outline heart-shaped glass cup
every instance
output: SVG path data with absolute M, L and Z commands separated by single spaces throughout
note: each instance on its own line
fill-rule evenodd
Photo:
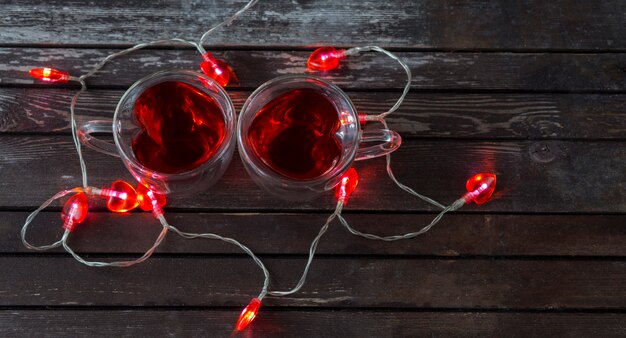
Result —
M 221 86 L 205 75 L 193 71 L 178 70 L 159 72 L 139 80 L 129 88 L 119 101 L 113 120 L 96 120 L 85 123 L 79 129 L 79 137 L 82 143 L 91 148 L 107 154 L 120 157 L 128 170 L 137 180 L 157 192 L 167 194 L 187 195 L 205 190 L 222 176 L 232 158 L 236 142 L 235 133 L 236 118 L 232 101 Z M 109 133 L 112 131 L 115 144 L 95 138 L 93 133 Z
M 343 175 L 355 161 L 381 156 L 393 152 L 401 145 L 401 137 L 397 132 L 387 129 L 370 129 L 362 131 L 356 110 L 345 92 L 336 86 L 318 78 L 306 75 L 287 75 L 266 82 L 250 95 L 243 107 L 239 117 L 237 129 L 239 152 L 248 173 L 258 185 L 277 196 L 292 200 L 307 200 L 335 187 Z

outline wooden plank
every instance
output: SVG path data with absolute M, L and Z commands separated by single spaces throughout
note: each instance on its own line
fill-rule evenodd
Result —
M 474 312 L 453 313 L 425 312 L 398 312 L 353 310 L 345 311 L 315 311 L 297 310 L 279 311 L 263 307 L 254 322 L 241 335 L 248 336 L 347 337 L 445 336 L 500 337 L 505 331 L 508 337 L 572 337 L 585 336 L 618 337 L 626 334 L 623 323 L 626 319 L 625 314 L 607 313 L 496 313 Z M 50 311 L 17 309 L 0 311 L 0 332 L 4 337 L 35 336 L 44 332 L 51 336 L 83 336 L 96 337 L 125 336 L 150 336 L 154 337 L 169 336 L 229 336 L 238 315 L 238 310 L 91 310 L 87 311 L 69 310 L 58 310 Z
M 582 260 L 501 260 L 487 259 L 453 260 L 448 259 L 332 258 L 318 257 L 312 266 L 306 284 L 298 293 L 288 297 L 266 299 L 264 304 L 268 306 L 353 307 L 475 309 L 582 309 L 623 310 L 626 303 L 626 261 Z M 0 286 L 0 306 L 80 306 L 232 306 L 246 303 L 261 290 L 262 274 L 250 258 L 238 257 L 154 257 L 148 262 L 128 269 L 97 269 L 84 266 L 65 256 L 0 256 L 0 263 L 3 267 L 3 282 Z M 276 291 L 291 288 L 300 277 L 305 262 L 303 258 L 262 258 L 272 275 L 271 287 Z M 108 257 L 97 257 L 104 261 Z
M 413 90 L 442 90 L 573 91 L 626 91 L 626 74 L 624 70 L 626 53 L 583 54 L 561 53 L 452 53 L 430 52 L 397 52 L 399 56 L 410 66 L 413 74 Z M 29 85 L 37 82 L 27 74 L 29 68 L 45 66 L 63 69 L 76 76 L 86 73 L 95 65 L 115 50 L 107 49 L 45 48 L 0 48 L 0 78 L 3 85 Z M 87 82 L 93 86 L 115 86 L 119 88 L 127 87 L 143 77 L 158 71 L 177 69 L 199 69 L 200 57 L 195 50 L 142 50 L 112 62 Z M 311 51 L 284 51 L 233 50 L 215 52 L 215 56 L 227 60 L 237 73 L 239 80 L 239 87 L 252 89 L 275 77 L 288 74 L 301 74 L 306 72 L 306 61 Z M 396 62 L 382 55 L 370 53 L 360 57 L 346 59 L 338 70 L 326 73 L 311 73 L 323 77 L 344 88 L 353 89 L 403 88 L 406 80 L 404 72 Z
M 609 256 L 626 257 L 626 251 L 624 247 L 626 215 L 471 215 L 447 215 L 439 225 L 417 239 L 389 243 L 364 239 L 350 234 L 337 222 L 332 225 L 318 247 L 317 254 L 364 255 L 391 255 L 484 256 Z M 316 235 L 327 216 L 323 214 L 252 214 L 167 213 L 167 219 L 182 230 L 193 232 L 213 232 L 238 239 L 259 254 L 307 254 L 311 241 Z M 91 253 L 143 253 L 152 243 L 160 227 L 149 213 L 132 213 L 128 215 L 116 215 L 91 211 L 86 221 L 71 235 L 70 244 L 76 251 Z M 348 218 L 354 227 L 363 231 L 385 235 L 407 233 L 418 229 L 430 221 L 434 215 L 396 214 L 348 214 Z M 172 254 L 226 254 L 241 253 L 240 249 L 220 242 L 203 240 L 186 240 L 172 233 L 156 252 Z M 28 214 L 24 212 L 1 212 L 0 217 L 0 253 L 15 253 L 34 252 L 24 247 L 19 238 L 19 229 Z M 52 242 L 61 235 L 61 221 L 58 212 L 45 212 L 31 225 L 28 235 L 29 241 L 41 245 Z M 60 248 L 53 252 L 65 252 Z
M 399 180 L 421 192 L 445 203 L 451 203 L 465 192 L 465 181 L 475 173 L 487 171 L 498 174 L 498 187 L 492 202 L 479 206 L 472 205 L 462 210 L 469 212 L 496 211 L 500 212 L 621 213 L 626 212 L 626 174 L 623 169 L 626 164 L 626 145 L 622 142 L 534 141 L 511 141 L 405 140 L 404 145 L 392 156 L 395 173 Z M 0 136 L 0 151 L 4 178 L 0 183 L 1 190 L 7 192 L 0 196 L 0 205 L 7 207 L 35 207 L 62 188 L 80 185 L 79 171 L 73 144 L 68 136 L 6 136 Z M 334 200 L 331 193 L 319 199 L 305 203 L 280 200 L 269 195 L 254 184 L 245 171 L 236 153 L 230 167 L 219 183 L 208 191 L 186 198 L 173 198 L 168 206 L 176 208 L 214 210 L 283 210 L 295 208 L 304 210 L 333 208 Z M 359 210 L 415 211 L 435 210 L 428 205 L 413 198 L 396 187 L 386 175 L 384 158 L 361 162 L 355 164 L 360 174 L 359 188 L 352 197 L 348 209 Z M 108 185 L 115 179 L 132 180 L 119 159 L 84 150 L 93 185 Z
M 626 95 L 620 94 L 607 95 L 585 94 L 503 94 L 499 93 L 465 94 L 409 93 L 402 107 L 387 119 L 391 128 L 400 132 L 404 138 L 440 137 L 451 138 L 558 138 L 595 139 L 626 139 Z M 68 89 L 0 88 L 0 132 L 21 133 L 43 132 L 60 133 L 69 133 L 69 103 L 75 91 Z M 92 90 L 82 95 L 77 110 L 77 120 L 81 123 L 94 119 L 111 119 L 118 100 L 124 92 L 120 90 Z M 376 92 L 350 92 L 349 96 L 359 111 L 370 113 L 381 113 L 390 108 L 398 97 L 398 93 Z M 230 91 L 230 95 L 238 112 L 251 92 Z
M 541 1 L 525 0 L 514 3 L 491 1 L 440 1 L 434 2 L 378 1 L 336 2 L 329 0 L 310 2 L 300 0 L 287 3 L 276 0 L 260 2 L 231 26 L 216 32 L 208 42 L 212 44 L 231 46 L 296 46 L 318 44 L 379 44 L 406 48 L 495 49 L 593 49 L 608 50 L 625 48 L 623 17 L 625 10 L 623 1 L 604 1 L 600 3 L 585 1 Z M 131 44 L 159 38 L 184 37 L 198 39 L 206 29 L 242 7 L 246 0 L 226 5 L 218 1 L 205 1 L 196 3 L 173 1 L 159 1 L 147 6 L 144 2 L 121 0 L 91 3 L 74 3 L 70 5 L 59 1 L 30 0 L 3 4 L 1 9 L 7 19 L 0 22 L 0 41 L 9 44 L 37 43 L 50 44 Z

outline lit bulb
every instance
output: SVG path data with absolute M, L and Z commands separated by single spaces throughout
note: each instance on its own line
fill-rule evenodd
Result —
M 354 119 L 350 113 L 343 111 L 340 114 L 340 121 L 341 125 L 350 125 L 354 123 Z
M 356 188 L 358 181 L 358 173 L 354 168 L 350 168 L 342 177 L 339 184 L 336 189 L 335 196 L 338 201 L 342 201 L 346 203 L 350 196 Z
M 64 221 L 63 227 L 69 231 L 73 230 L 76 224 L 82 223 L 85 219 L 87 215 L 88 209 L 88 202 L 87 198 L 85 194 L 81 192 L 74 195 L 69 199 L 66 202 L 63 207 L 61 217 Z
M 346 57 L 344 50 L 340 49 L 338 50 L 333 47 L 320 47 L 313 52 L 308 59 L 307 64 L 309 70 L 326 71 L 334 69 L 338 67 L 340 60 Z
M 227 65 L 224 61 L 214 58 L 211 53 L 207 52 L 201 56 L 205 59 L 201 64 L 201 68 L 203 73 L 213 79 L 224 88 L 228 84 L 231 79 L 232 74 L 234 78 L 234 72 L 231 67 Z
M 255 318 L 261 306 L 261 301 L 257 298 L 253 298 L 249 304 L 244 308 L 240 315 L 235 327 L 235 331 L 240 331 L 246 328 Z
M 29 70 L 29 74 L 33 77 L 43 81 L 50 82 L 54 82 L 65 83 L 69 81 L 70 77 L 68 73 L 52 68 L 33 68 Z
M 108 197 L 107 204 L 107 208 L 111 211 L 121 213 L 127 212 L 137 207 L 138 206 L 137 193 L 133 187 L 127 182 L 121 180 L 117 180 L 112 183 L 111 188 L 103 188 L 99 196 Z
M 154 209 L 153 206 L 154 205 L 158 206 L 159 209 L 166 205 L 166 197 L 151 190 L 143 184 L 139 184 L 136 190 L 137 194 L 137 201 L 140 208 L 144 211 L 150 211 Z
M 481 173 L 475 175 L 468 180 L 466 184 L 467 193 L 463 197 L 468 204 L 473 201 L 477 204 L 482 204 L 488 201 L 492 195 L 495 189 L 496 183 L 496 175 L 489 173 Z

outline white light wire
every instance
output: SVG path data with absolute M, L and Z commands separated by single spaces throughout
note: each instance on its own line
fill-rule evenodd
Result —
M 334 212 L 327 218 L 326 223 L 322 227 L 312 242 L 309 250 L 308 259 L 304 269 L 301 277 L 295 287 L 290 290 L 284 291 L 269 291 L 267 295 L 279 297 L 292 294 L 298 291 L 302 288 L 305 283 L 309 270 L 311 264 L 313 260 L 317 246 L 321 237 L 325 234 L 328 229 L 330 224 L 336 217 L 340 217 L 341 213 L 344 203 L 344 201 L 340 199 L 337 204 Z
M 61 239 L 49 245 L 37 246 L 30 244 L 26 239 L 26 234 L 28 227 L 38 214 L 54 201 L 70 193 L 89 191 L 87 170 L 83 155 L 80 141 L 77 134 L 77 128 L 75 107 L 79 98 L 87 89 L 85 80 L 94 75 L 109 62 L 116 58 L 147 47 L 172 43 L 172 42 L 186 44 L 193 46 L 202 54 L 207 53 L 202 45 L 211 33 L 220 28 L 231 23 L 245 11 L 258 2 L 258 0 L 252 0 L 230 17 L 214 26 L 204 33 L 198 43 L 178 38 L 159 40 L 138 44 L 124 50 L 110 54 L 97 64 L 88 72 L 78 78 L 71 76 L 70 80 L 80 83 L 82 88 L 72 97 L 70 105 L 70 123 L 73 141 L 78 155 L 81 171 L 83 188 L 75 188 L 62 191 L 54 195 L 28 216 L 22 228 L 21 235 L 22 241 L 27 248 L 40 251 L 47 250 L 61 246 L 79 262 L 85 265 L 93 267 L 128 267 L 143 262 L 151 256 L 164 239 L 168 229 L 187 239 L 202 238 L 220 240 L 237 246 L 250 256 L 262 270 L 264 275 L 264 282 L 261 292 L 257 298 L 261 299 L 266 295 L 269 284 L 269 272 L 261 261 L 248 247 L 233 239 L 210 233 L 200 233 L 200 234 L 184 232 L 169 224 L 162 214 L 157 217 L 163 228 L 152 246 L 140 257 L 134 260 L 110 262 L 89 261 L 83 258 L 71 249 L 67 242 L 70 232 L 66 229 Z
M 256 297 L 260 300 L 264 298 L 267 294 L 270 280 L 269 272 L 265 266 L 262 262 L 249 248 L 233 238 L 225 237 L 216 234 L 210 233 L 194 233 L 184 232 L 173 226 L 169 225 L 162 215 L 159 219 L 163 226 L 168 228 L 182 237 L 188 239 L 202 238 L 218 240 L 224 241 L 224 242 L 236 245 L 252 258 L 255 263 L 260 267 L 263 272 L 264 276 L 264 281 L 261 293 Z
M 456 210 L 462 207 L 467 202 L 462 198 L 456 200 L 453 204 L 446 206 L 428 197 L 418 193 L 413 189 L 398 181 L 393 172 L 391 166 L 391 154 L 386 154 L 386 171 L 393 182 L 404 191 L 419 198 L 424 201 L 443 210 L 427 225 L 418 231 L 400 235 L 382 236 L 362 232 L 351 227 L 345 218 L 339 213 L 338 218 L 342 225 L 351 233 L 369 239 L 387 241 L 392 241 L 413 238 L 422 234 L 428 231 L 441 220 L 445 213 Z M 363 47 L 355 47 L 345 51 L 345 55 L 352 56 L 357 55 L 363 52 L 373 51 L 383 53 L 399 63 L 406 72 L 407 78 L 403 92 L 394 105 L 386 112 L 376 115 L 366 115 L 366 121 L 375 121 L 380 123 L 388 130 L 388 126 L 385 117 L 397 110 L 403 102 L 410 89 L 412 79 L 412 75 L 409 66 L 394 54 L 378 46 L 365 46 Z
M 407 77 L 407 81 L 404 87 L 403 92 L 394 105 L 387 111 L 377 115 L 376 114 L 376 118 L 383 119 L 387 116 L 395 111 L 400 107 L 404 100 L 406 96 L 410 90 L 412 79 L 412 74 L 410 69 L 408 65 L 398 57 L 394 54 L 378 46 L 362 46 L 358 47 L 354 47 L 347 50 L 343 53 L 347 56 L 356 56 L 364 52 L 368 52 L 373 51 L 385 54 L 386 55 L 399 63 L 406 73 Z
M 239 16 L 257 3 L 260 0 L 251 0 L 243 7 L 229 18 L 225 20 L 214 26 L 205 32 L 200 39 L 198 44 L 198 49 L 201 55 L 205 54 L 206 52 L 203 47 L 204 43 L 211 33 L 218 29 L 222 27 L 230 24 Z
M 21 230 L 21 239 L 24 245 L 29 249 L 41 251 L 52 249 L 57 247 L 62 244 L 63 240 L 62 239 L 56 242 L 49 245 L 37 246 L 30 243 L 26 240 L 26 234 L 28 227 L 30 224 L 42 210 L 49 206 L 52 202 L 67 195 L 66 194 L 83 192 L 83 188 L 74 188 L 61 191 L 56 194 L 43 203 L 40 207 L 31 213 L 27 218 Z
M 430 230 L 434 225 L 436 225 L 447 212 L 456 210 L 463 206 L 465 202 L 463 198 L 457 200 L 451 205 L 446 207 L 427 225 L 418 231 L 399 235 L 385 236 L 381 236 L 373 234 L 368 233 L 364 233 L 356 229 L 352 228 L 342 215 L 338 215 L 338 218 L 341 224 L 351 233 L 372 240 L 393 241 L 413 238 L 423 234 Z
M 406 63 L 393 53 L 378 46 L 362 46 L 360 47 L 354 47 L 345 51 L 345 55 L 350 56 L 355 56 L 360 54 L 360 53 L 373 51 L 382 53 L 399 63 L 406 73 L 407 79 L 402 93 L 394 105 L 387 111 L 377 115 L 366 115 L 365 117 L 366 121 L 374 121 L 382 123 L 387 128 L 385 117 L 396 111 L 400 107 L 409 91 L 412 83 L 412 74 L 410 68 Z M 411 188 L 398 181 L 393 172 L 391 166 L 391 154 L 386 154 L 386 168 L 388 175 L 396 185 L 406 192 L 420 199 L 441 209 L 447 208 L 442 204 L 426 196 L 420 194 Z

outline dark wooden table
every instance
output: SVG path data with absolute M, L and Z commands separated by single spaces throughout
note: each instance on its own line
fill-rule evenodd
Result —
M 411 65 L 414 77 L 412 90 L 402 108 L 389 118 L 391 126 L 401 132 L 405 142 L 393 157 L 397 178 L 419 191 L 449 204 L 464 192 L 464 181 L 476 171 L 494 171 L 499 177 L 494 201 L 483 206 L 468 206 L 446 218 L 427 235 L 402 242 L 384 243 L 353 237 L 335 223 L 322 241 L 305 288 L 291 297 L 266 299 L 259 316 L 243 336 L 481 336 L 625 336 L 626 327 L 626 1 L 600 1 L 292 1 L 264 0 L 231 26 L 211 37 L 209 50 L 232 65 L 240 77 L 240 86 L 228 89 L 238 110 L 252 89 L 279 75 L 304 72 L 307 55 L 318 45 L 349 46 L 375 44 L 394 50 Z M 58 190 L 80 185 L 80 174 L 68 124 L 68 104 L 76 86 L 53 86 L 37 83 L 25 75 L 30 67 L 46 65 L 82 74 L 110 52 L 144 41 L 178 36 L 196 40 L 208 27 L 243 5 L 244 1 L 48 1 L 0 1 L 0 336 L 229 336 L 241 308 L 258 292 L 263 277 L 250 260 L 234 248 L 217 242 L 184 240 L 171 233 L 152 259 L 129 269 L 98 269 L 81 266 L 62 250 L 40 253 L 27 250 L 19 240 L 19 230 L 27 214 Z M 273 274 L 272 285 L 277 289 L 291 288 L 299 278 L 310 242 L 334 206 L 332 194 L 308 203 L 285 202 L 271 197 L 252 184 L 237 155 L 218 186 L 193 198 L 172 199 L 165 212 L 173 224 L 190 231 L 212 231 L 237 238 L 261 255 Z M 362 180 L 345 213 L 357 229 L 393 235 L 418 229 L 433 217 L 436 210 L 400 191 L 386 176 L 383 158 L 357 164 Z M 115 62 L 89 81 L 91 88 L 78 105 L 79 121 L 111 117 L 117 100 L 128 86 L 145 75 L 164 69 L 197 69 L 200 59 L 195 51 L 174 46 L 142 51 Z M 110 215 L 98 204 L 70 239 L 76 250 L 93 259 L 126 259 L 145 251 L 160 229 L 150 214 Z M 384 112 L 400 94 L 404 79 L 403 71 L 383 56 L 373 54 L 345 62 L 341 69 L 325 76 L 346 90 L 359 110 L 370 113 Z M 117 178 L 131 179 L 119 160 L 85 150 L 93 185 L 107 185 Z M 39 217 L 29 238 L 39 243 L 50 242 L 60 234 L 59 203 Z

